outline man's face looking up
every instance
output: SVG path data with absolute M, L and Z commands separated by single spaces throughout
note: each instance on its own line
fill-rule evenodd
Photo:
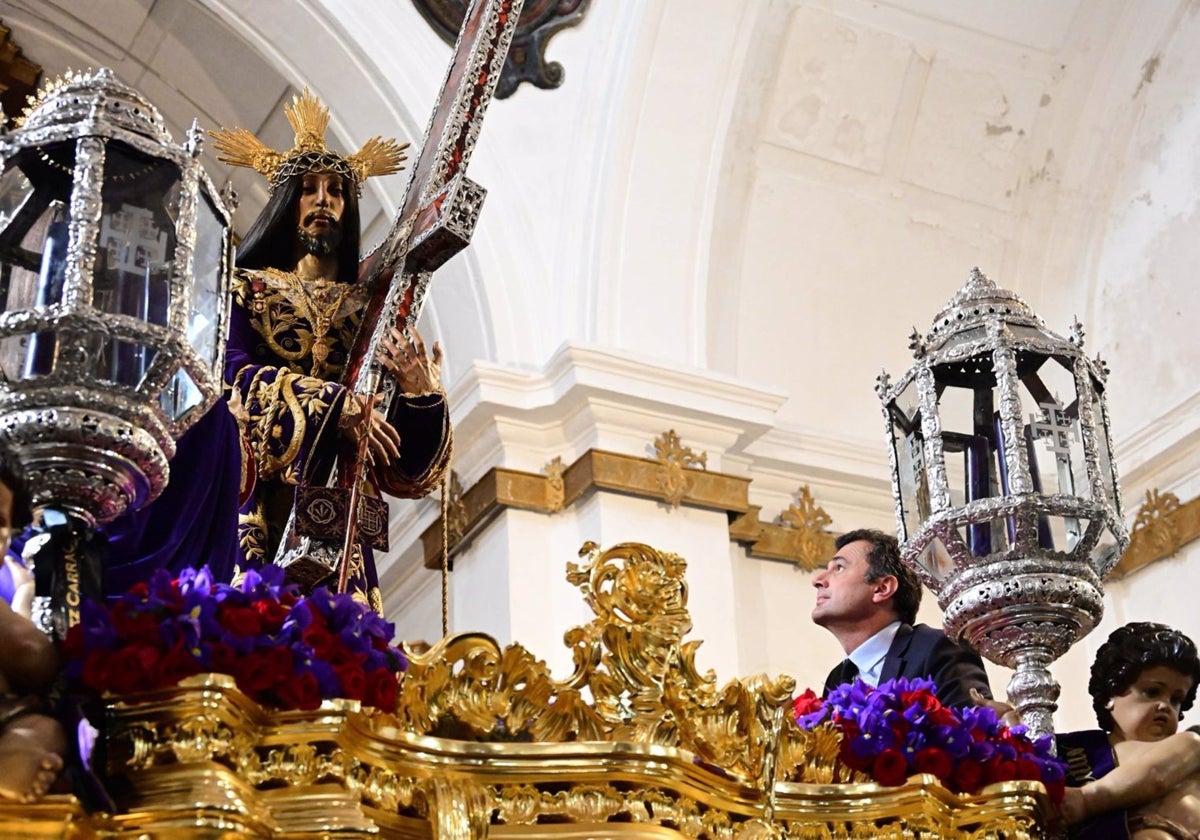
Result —
M 304 174 L 298 205 L 298 231 L 301 243 L 306 251 L 317 256 L 325 256 L 334 253 L 340 243 L 342 232 L 341 221 L 345 206 L 344 186 L 341 176 L 332 172 Z

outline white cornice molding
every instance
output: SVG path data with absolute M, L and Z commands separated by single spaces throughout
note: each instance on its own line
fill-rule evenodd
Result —
M 1125 439 L 1114 442 L 1118 472 L 1126 505 L 1132 505 L 1150 488 L 1190 495 L 1195 495 L 1200 477 L 1200 421 L 1200 391 L 1197 391 Z

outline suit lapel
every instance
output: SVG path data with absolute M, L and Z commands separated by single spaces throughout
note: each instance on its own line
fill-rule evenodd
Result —
M 903 622 L 899 627 L 886 655 L 880 675 L 880 683 L 895 679 L 901 675 L 906 655 L 913 636 L 913 627 Z

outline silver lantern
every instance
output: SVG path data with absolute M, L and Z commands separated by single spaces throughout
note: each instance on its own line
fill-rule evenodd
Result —
M 201 133 L 194 124 L 184 145 L 174 145 L 156 108 L 107 70 L 69 75 L 41 93 L 18 127 L 0 136 L 0 303 L 0 444 L 24 463 L 36 507 L 55 507 L 93 527 L 153 500 L 164 488 L 177 439 L 217 400 L 221 387 L 232 253 L 229 198 L 218 195 L 200 163 Z
M 893 385 L 885 371 L 877 384 L 886 424 L 898 529 L 903 557 L 939 599 L 948 635 L 970 643 L 987 658 L 1016 670 L 1007 692 L 1025 724 L 1036 734 L 1050 732 L 1059 689 L 1047 667 L 1097 624 L 1102 614 L 1102 581 L 1127 545 L 1103 392 L 1107 373 L 1103 362 L 1085 357 L 1082 327 L 1076 322 L 1069 339 L 1053 334 L 1018 296 L 997 286 L 975 268 L 965 286 L 946 304 L 923 339 L 914 329 L 911 347 L 917 363 Z

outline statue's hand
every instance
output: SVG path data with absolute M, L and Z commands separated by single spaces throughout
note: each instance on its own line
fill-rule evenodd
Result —
M 398 457 L 401 440 L 399 433 L 386 419 L 382 412 L 374 407 L 378 394 L 367 397 L 351 393 L 347 398 L 344 412 L 338 427 L 346 437 L 358 446 L 366 438 L 366 460 L 369 466 L 388 466 Z
M 402 393 L 411 396 L 423 396 L 440 390 L 440 368 L 442 353 L 439 343 L 435 342 L 431 355 L 427 355 L 422 339 L 414 330 L 411 340 L 397 328 L 393 327 L 389 335 L 385 336 L 382 343 L 384 352 L 380 358 L 381 365 L 393 375 Z

